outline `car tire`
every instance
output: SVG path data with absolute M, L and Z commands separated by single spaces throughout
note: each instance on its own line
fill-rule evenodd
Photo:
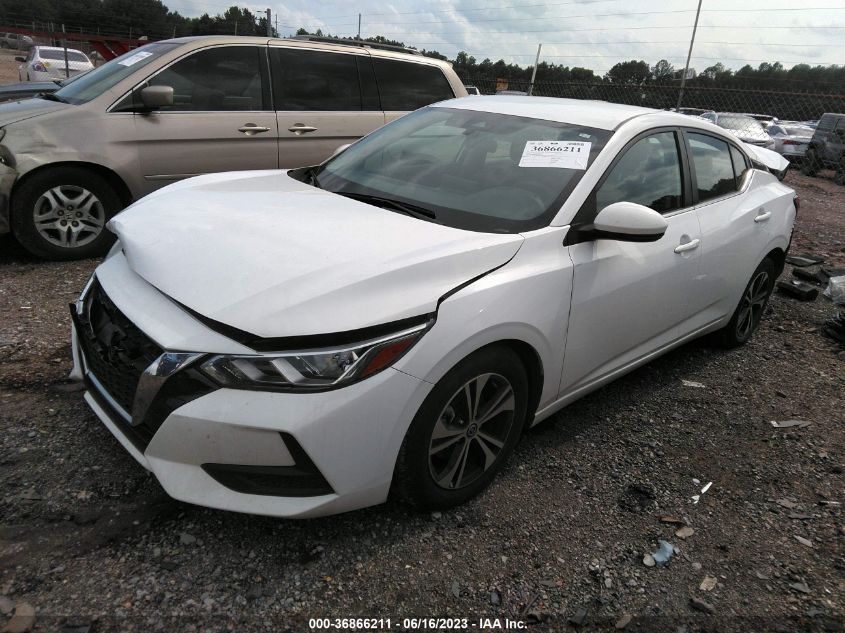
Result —
M 9 48 L 9 44 L 4 41 L 2 42 L 0 42 L 0 48 L 4 49 L 8 49 Z
M 834 182 L 841 186 L 845 186 L 845 158 L 839 163 L 839 164 L 834 175 Z
M 51 260 L 72 260 L 103 255 L 115 240 L 114 236 L 104 226 L 123 206 L 120 198 L 112 186 L 101 176 L 87 169 L 76 167 L 61 167 L 40 172 L 26 179 L 13 191 L 11 211 L 11 226 L 15 237 L 26 250 L 38 257 Z
M 407 432 L 400 450 L 393 480 L 392 493 L 419 509 L 444 509 L 461 504 L 475 496 L 488 486 L 514 449 L 525 424 L 529 391 L 526 371 L 518 355 L 505 346 L 490 346 L 475 352 L 452 369 L 438 382 L 424 401 Z
M 744 290 L 739 303 L 727 325 L 715 333 L 717 342 L 724 348 L 733 348 L 745 344 L 751 337 L 758 327 L 767 306 L 774 287 L 776 266 L 770 258 L 765 258 L 755 270 Z
M 804 176 L 815 176 L 818 172 L 819 169 L 818 158 L 813 150 L 808 150 L 803 158 L 800 171 Z

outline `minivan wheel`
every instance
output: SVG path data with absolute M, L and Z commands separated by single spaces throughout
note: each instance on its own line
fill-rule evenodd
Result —
M 818 159 L 814 150 L 808 150 L 803 158 L 800 170 L 803 175 L 808 176 L 815 176 L 819 169 Z
M 739 346 L 747 342 L 758 327 L 774 287 L 775 277 L 775 264 L 771 259 L 765 258 L 754 272 L 744 291 L 739 303 L 729 323 L 722 329 L 716 333 L 718 340 L 724 347 L 731 348 Z
M 414 419 L 404 439 L 397 462 L 392 489 L 400 497 L 421 509 L 449 508 L 469 500 L 489 485 L 512 451 L 521 434 L 526 418 L 528 378 L 519 356 L 507 347 L 493 346 L 478 351 L 461 362 L 440 380 L 425 400 Z
M 67 260 L 91 257 L 104 254 L 115 239 L 105 226 L 107 221 L 122 208 L 119 196 L 104 178 L 87 170 L 74 167 L 64 167 L 39 173 L 25 180 L 13 193 L 11 221 L 13 232 L 20 243 L 31 253 L 41 258 L 55 260 Z

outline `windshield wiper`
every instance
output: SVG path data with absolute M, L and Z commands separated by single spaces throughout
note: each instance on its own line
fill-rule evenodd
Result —
M 62 103 L 68 103 L 67 101 L 53 93 L 39 93 L 38 96 L 39 97 L 46 100 L 50 100 Z
M 420 206 L 388 198 L 368 194 L 348 192 L 334 192 L 339 195 L 392 210 L 398 211 L 407 215 L 421 219 L 436 219 L 436 215 L 433 210 Z

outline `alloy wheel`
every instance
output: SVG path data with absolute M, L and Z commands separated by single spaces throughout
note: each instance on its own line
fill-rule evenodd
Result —
M 765 271 L 760 271 L 752 280 L 747 287 L 741 302 L 736 328 L 737 339 L 743 340 L 749 337 L 759 323 L 769 296 L 769 274 Z
M 90 190 L 74 185 L 58 185 L 47 190 L 36 200 L 33 211 L 33 219 L 35 227 L 41 237 L 49 243 L 65 248 L 73 248 L 83 246 L 95 240 L 103 230 L 106 222 L 106 214 L 103 204 Z
M 454 490 L 470 485 L 492 467 L 505 445 L 514 422 L 516 401 L 513 386 L 503 375 L 492 373 L 485 373 L 470 380 L 454 394 L 439 416 L 433 429 L 429 445 L 429 469 L 431 477 L 439 487 Z

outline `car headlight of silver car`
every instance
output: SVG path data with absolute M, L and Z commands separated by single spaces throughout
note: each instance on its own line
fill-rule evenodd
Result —
M 390 366 L 402 357 L 423 335 L 429 327 L 427 323 L 380 338 L 340 348 L 262 354 L 258 355 L 214 355 L 199 366 L 203 373 L 224 387 L 240 389 L 286 391 L 298 391 L 321 390 L 342 387 L 369 377 Z

